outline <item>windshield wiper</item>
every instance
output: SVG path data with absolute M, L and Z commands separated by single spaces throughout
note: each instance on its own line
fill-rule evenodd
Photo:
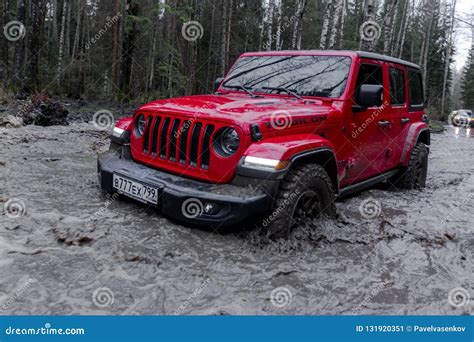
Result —
M 286 88 L 287 87 L 262 87 L 262 89 L 270 90 L 283 91 L 290 95 L 291 95 L 300 100 L 303 100 L 303 98 L 296 93 L 295 90 Z
M 240 89 L 244 91 L 252 97 L 258 97 L 258 96 L 254 94 L 251 90 L 243 85 L 225 85 L 224 83 L 223 87 L 234 89 Z

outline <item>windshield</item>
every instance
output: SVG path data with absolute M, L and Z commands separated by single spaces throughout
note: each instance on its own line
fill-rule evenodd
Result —
M 314 96 L 334 98 L 341 96 L 345 88 L 350 68 L 351 59 L 347 57 L 333 56 L 252 56 L 239 58 L 227 76 L 226 80 L 222 85 L 224 89 L 235 89 L 242 86 L 252 91 L 267 92 L 282 92 L 284 88 L 302 96 Z

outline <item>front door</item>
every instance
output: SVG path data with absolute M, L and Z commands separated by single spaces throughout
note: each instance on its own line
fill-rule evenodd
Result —
M 377 61 L 366 61 L 362 60 L 359 68 L 355 93 L 361 85 L 365 84 L 374 85 L 382 85 L 384 88 L 382 106 L 368 108 L 364 111 L 352 113 L 351 135 L 350 139 L 354 152 L 349 171 L 350 184 L 356 183 L 382 173 L 385 171 L 385 163 L 389 140 L 388 137 L 391 127 L 391 123 L 387 117 L 388 110 L 387 105 L 387 100 L 390 96 L 384 75 L 384 63 Z

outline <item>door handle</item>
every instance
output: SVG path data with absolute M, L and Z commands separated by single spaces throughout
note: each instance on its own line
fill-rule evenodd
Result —
M 405 124 L 409 122 L 411 120 L 408 118 L 402 118 L 401 121 L 402 124 Z
M 379 127 L 387 127 L 391 125 L 391 122 L 387 120 L 381 120 L 383 121 L 378 121 L 378 123 L 377 123 Z

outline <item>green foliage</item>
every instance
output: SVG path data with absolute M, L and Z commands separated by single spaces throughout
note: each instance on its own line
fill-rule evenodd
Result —
M 221 75 L 221 64 L 231 65 L 242 52 L 261 50 L 266 41 L 268 25 L 267 10 L 269 0 L 232 0 L 232 7 L 228 55 L 222 50 L 224 14 L 222 5 L 224 1 L 229 15 L 231 0 L 174 1 L 134 0 L 120 21 L 117 40 L 118 83 L 122 93 L 113 84 L 112 75 L 113 27 L 107 24 L 106 17 L 113 17 L 113 1 L 96 0 L 84 2 L 80 7 L 75 1 L 67 1 L 66 6 L 70 15 L 66 16 L 62 70 L 59 85 L 57 77 L 63 6 L 64 2 L 59 0 L 55 19 L 45 15 L 40 35 L 43 45 L 40 51 L 39 66 L 39 90 L 44 90 L 53 95 L 81 97 L 136 99 L 144 100 L 195 93 L 205 93 L 211 91 L 213 80 Z M 433 118 L 443 116 L 440 110 L 446 60 L 453 54 L 446 55 L 448 32 L 452 24 L 448 20 L 441 0 L 433 0 L 434 8 L 428 55 L 426 79 L 426 94 Z M 393 40 L 400 37 L 404 4 L 408 1 L 410 16 L 401 58 L 420 63 L 422 42 L 429 17 L 424 10 L 426 2 L 398 0 L 399 14 L 395 23 Z M 364 20 L 364 1 L 347 0 L 344 19 L 344 29 L 340 30 L 341 23 L 330 23 L 337 29 L 335 49 L 359 50 L 360 41 L 359 29 Z M 301 28 L 301 49 L 318 49 L 328 0 L 307 0 Z M 282 50 L 291 49 L 297 0 L 281 0 L 280 42 Z M 18 82 L 12 82 L 15 51 L 24 42 L 26 61 L 22 64 L 23 78 L 27 81 L 29 39 L 9 45 L 9 86 L 21 90 Z M 191 20 L 198 21 L 203 27 L 202 37 L 194 41 L 185 40 L 181 32 L 183 23 Z M 472 68 L 465 71 L 464 102 L 472 105 Z M 383 34 L 379 40 L 375 52 L 383 52 Z M 377 22 L 383 27 L 382 7 L 379 7 Z M 271 34 L 276 34 L 278 25 L 274 16 Z M 82 20 L 77 21 L 79 8 L 84 10 Z M 451 73 L 449 69 L 447 92 L 449 96 Z M 15 17 L 16 6 L 11 6 L 11 17 Z M 446 102 L 449 111 L 452 101 L 448 95 Z M 55 2 L 51 0 L 46 0 L 49 9 Z M 27 11 L 26 23 L 31 20 Z M 125 3 L 121 0 L 121 12 Z M 272 49 L 278 48 L 273 41 Z
M 464 69 L 462 82 L 461 93 L 461 98 L 463 102 L 465 109 L 469 109 L 474 110 L 474 55 L 473 57 L 474 51 L 470 51 L 470 54 L 468 60 Z

